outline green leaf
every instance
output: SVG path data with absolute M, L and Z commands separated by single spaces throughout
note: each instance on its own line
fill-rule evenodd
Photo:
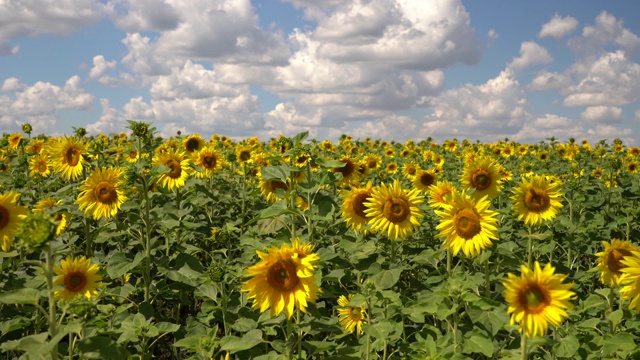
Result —
M 292 138 L 292 141 L 294 146 L 299 144 L 306 139 L 309 135 L 309 131 L 307 131 L 299 133 Z
M 559 340 L 554 347 L 555 353 L 558 357 L 571 358 L 573 357 L 580 347 L 580 343 L 577 338 L 573 335 L 569 334 L 569 335 L 563 338 L 559 339 Z
M 38 290 L 30 288 L 23 288 L 0 293 L 0 303 L 9 304 L 36 304 L 40 296 L 40 292 Z
M 235 353 L 241 351 L 250 349 L 259 344 L 263 342 L 262 335 L 262 331 L 257 329 L 253 329 L 247 333 L 241 338 L 234 336 L 226 336 L 221 339 L 220 343 L 222 351 L 227 351 L 231 353 Z
M 373 276 L 373 282 L 377 289 L 381 290 L 388 289 L 395 285 L 399 279 L 402 271 L 402 269 L 396 268 L 395 269 L 385 270 Z
M 266 166 L 261 168 L 261 175 L 264 180 L 278 180 L 286 183 L 288 178 L 291 171 L 289 165 L 283 165 L 279 166 Z
M 624 316 L 623 309 L 619 309 L 617 310 L 607 314 L 606 316 L 607 320 L 611 321 L 613 325 L 614 326 L 618 325 Z
M 18 340 L 6 341 L 0 345 L 0 349 L 7 350 L 15 350 L 26 351 L 34 347 L 42 347 L 45 343 L 48 337 L 48 332 L 38 334 L 26 336 Z
M 233 329 L 239 332 L 247 332 L 256 328 L 257 326 L 257 322 L 252 319 L 246 318 L 238 318 L 240 319 L 236 320 L 232 326 L 232 330 Z
M 596 329 L 599 324 L 600 324 L 601 320 L 600 318 L 591 318 L 578 323 L 576 326 L 577 329 L 582 331 Z
M 160 322 L 155 325 L 158 330 L 161 334 L 164 333 L 172 333 L 177 331 L 180 329 L 180 325 L 167 322 Z
M 119 252 L 111 256 L 107 264 L 107 274 L 113 279 L 123 276 L 128 273 L 138 265 L 143 260 L 144 256 L 143 252 L 138 252 L 133 260 L 128 259 L 124 252 Z
M 488 357 L 492 357 L 494 350 L 494 346 L 492 341 L 486 333 L 474 329 L 469 337 L 464 340 L 462 352 L 466 354 L 475 353 L 481 353 Z
M 113 342 L 113 340 L 107 336 L 91 336 L 80 340 L 77 344 L 79 351 L 87 358 L 93 358 L 98 357 L 104 359 L 124 359 L 128 358 L 129 354 L 127 350 Z
M 627 351 L 631 351 L 636 347 L 633 335 L 626 333 L 618 333 L 610 339 L 604 341 L 604 345 L 602 347 L 602 354 L 610 354 L 614 352 Z

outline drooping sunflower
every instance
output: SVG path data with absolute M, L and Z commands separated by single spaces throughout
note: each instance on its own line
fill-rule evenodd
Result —
M 489 157 L 480 157 L 465 165 L 460 181 L 461 185 L 464 189 L 473 189 L 472 197 L 479 198 L 487 195 L 490 199 L 498 195 L 501 189 L 502 176 L 500 173 L 500 166 L 497 161 Z
M 367 209 L 365 203 L 372 193 L 372 183 L 370 180 L 364 188 L 360 188 L 356 186 L 352 186 L 350 191 L 345 190 L 342 192 L 343 200 L 341 208 L 341 212 L 343 217 L 346 222 L 348 227 L 352 228 L 357 231 L 361 231 L 362 227 L 368 223 L 369 219 L 365 212 Z M 364 231 L 365 234 L 368 231 Z
M 298 243 L 296 251 L 293 246 L 285 243 L 280 248 L 273 246 L 267 248 L 266 252 L 256 251 L 261 261 L 247 269 L 247 276 L 252 277 L 243 283 L 242 291 L 248 291 L 247 298 L 253 300 L 252 308 L 265 312 L 268 308 L 272 317 L 276 316 L 283 312 L 289 320 L 297 308 L 306 313 L 307 303 L 316 301 L 321 290 L 315 283 L 315 273 L 316 267 L 315 263 L 319 258 L 309 253 L 309 245 L 305 243 Z M 303 257 L 299 256 L 301 251 L 307 254 Z
M 357 335 L 359 336 L 363 334 L 362 326 L 365 322 L 366 312 L 364 308 L 364 303 L 359 306 L 349 306 L 353 296 L 351 293 L 348 298 L 343 295 L 340 296 L 337 301 L 339 306 L 338 311 L 339 322 L 347 332 L 352 334 L 357 327 Z
M 622 274 L 622 270 L 625 266 L 622 262 L 623 258 L 632 254 L 632 251 L 640 251 L 640 249 L 633 245 L 631 241 L 628 240 L 612 239 L 611 242 L 601 241 L 604 247 L 603 251 L 595 254 L 598 260 L 597 267 L 601 272 L 600 278 L 602 283 L 612 287 L 620 284 L 620 278 Z
M 529 179 L 523 178 L 518 186 L 514 188 L 512 198 L 514 211 L 517 213 L 519 220 L 523 220 L 527 226 L 538 225 L 545 221 L 555 218 L 563 206 L 560 201 L 561 194 L 559 189 L 560 184 L 556 182 L 551 182 L 545 175 L 532 175 Z
M 502 282 L 505 288 L 504 297 L 508 305 L 507 313 L 511 314 L 510 324 L 520 324 L 520 332 L 524 332 L 527 337 L 542 336 L 547 334 L 549 324 L 558 327 L 568 315 L 566 309 L 573 307 L 571 301 L 575 298 L 575 294 L 571 289 L 574 283 L 564 284 L 566 275 L 560 274 L 555 274 L 555 268 L 548 264 L 542 269 L 536 260 L 533 271 L 527 264 L 521 266 L 521 273 L 519 277 L 511 273 L 507 274 L 509 278 Z
M 620 290 L 621 298 L 624 300 L 630 300 L 629 309 L 633 309 L 636 313 L 640 311 L 640 251 L 635 250 L 628 256 L 624 256 L 621 262 L 624 266 L 620 270 L 622 273 L 619 283 L 623 285 Z
M 54 298 L 61 300 L 71 301 L 79 296 L 83 296 L 89 300 L 98 294 L 98 289 L 104 286 L 100 283 L 102 276 L 98 274 L 99 268 L 97 264 L 91 264 L 91 260 L 84 257 L 76 258 L 71 255 L 60 261 L 60 266 L 54 266 L 53 270 L 56 275 L 53 282 L 54 287 L 62 286 L 62 289 L 54 291 Z
M 341 185 L 347 186 L 354 181 L 358 179 L 357 164 L 357 160 L 348 156 L 342 156 L 338 161 L 344 164 L 344 166 L 336 168 L 333 168 L 329 171 L 336 173 L 342 173 L 342 179 L 338 181 L 338 184 Z
M 289 184 L 284 182 L 280 180 L 274 179 L 267 180 L 262 177 L 262 173 L 260 171 L 259 176 L 259 187 L 263 196 L 268 202 L 273 203 L 281 199 L 276 193 L 277 189 L 281 189 L 285 191 L 285 193 L 289 192 Z
M 165 151 L 166 152 L 157 153 L 153 160 L 153 166 L 165 166 L 169 168 L 169 171 L 160 175 L 158 179 L 159 185 L 169 190 L 183 187 L 192 170 L 189 164 L 189 159 L 186 157 L 184 152 L 170 148 Z
M 432 170 L 427 170 L 421 169 L 417 171 L 417 172 L 413 180 L 413 184 L 415 188 L 419 189 L 421 191 L 425 194 L 428 192 L 430 187 L 435 184 L 438 178 L 437 174 Z
M 437 237 L 444 237 L 445 250 L 450 250 L 455 257 L 461 251 L 468 257 L 473 257 L 479 254 L 483 250 L 493 246 L 492 240 L 498 239 L 497 228 L 497 212 L 489 209 L 491 203 L 486 196 L 479 199 L 474 198 L 465 193 L 461 193 L 453 192 L 450 203 L 444 206 L 443 210 L 435 210 L 435 212 L 440 218 L 440 222 L 436 229 L 440 231 Z
M 56 173 L 60 173 L 64 180 L 75 180 L 82 174 L 83 166 L 87 164 L 84 156 L 87 152 L 85 144 L 72 137 L 65 137 L 56 143 L 51 150 L 49 157 L 52 162 L 53 168 Z
M 17 149 L 19 146 L 21 142 L 22 138 L 22 134 L 20 133 L 13 133 L 15 134 L 11 134 L 8 139 L 10 147 L 13 149 Z
M 33 213 L 38 213 L 43 214 L 50 208 L 63 204 L 63 200 L 57 200 L 47 195 L 45 198 L 38 201 L 32 210 Z M 71 218 L 71 214 L 67 211 L 63 211 L 55 214 L 53 219 L 56 224 L 56 235 L 60 235 L 68 226 L 70 222 Z
M 21 220 L 27 215 L 28 211 L 27 207 L 16 205 L 20 197 L 20 194 L 13 191 L 8 191 L 9 192 L 0 195 L 0 247 L 4 252 L 8 252 L 13 243 L 13 239 L 20 225 Z
M 196 152 L 200 151 L 205 145 L 205 140 L 198 134 L 192 134 L 187 137 L 182 141 L 182 145 L 185 151 L 190 154 Z
M 451 199 L 453 193 L 457 192 L 457 190 L 453 183 L 447 180 L 438 181 L 432 186 L 428 189 L 429 205 L 434 208 L 441 208 L 450 203 Z
M 364 204 L 367 208 L 364 211 L 369 219 L 369 223 L 373 231 L 379 231 L 384 233 L 393 240 L 404 239 L 413 233 L 415 227 L 421 225 L 418 219 L 424 216 L 422 210 L 417 206 L 423 202 L 423 197 L 418 189 L 413 189 L 409 191 L 402 189 L 400 181 L 396 179 L 392 185 L 383 184 L 373 188 L 371 196 Z
M 298 150 L 293 156 L 293 162 L 294 166 L 301 168 L 304 168 L 311 160 L 311 156 L 308 151 L 304 150 Z
M 128 199 L 125 195 L 124 187 L 125 183 L 122 179 L 123 172 L 123 168 L 103 168 L 93 171 L 80 187 L 81 192 L 79 194 L 75 204 L 79 205 L 80 210 L 84 210 L 86 216 L 91 217 L 97 220 L 101 218 L 108 219 L 116 215 L 121 205 Z
M 221 170 L 223 165 L 223 157 L 214 147 L 210 146 L 204 146 L 201 150 L 194 153 L 193 158 L 194 165 L 202 168 L 202 172 L 197 171 L 194 173 L 197 178 L 209 178 L 215 173 Z
M 47 177 L 51 174 L 49 163 L 46 156 L 41 155 L 37 155 L 32 157 L 29 161 L 29 167 L 30 171 L 29 174 L 32 178 L 38 176 Z

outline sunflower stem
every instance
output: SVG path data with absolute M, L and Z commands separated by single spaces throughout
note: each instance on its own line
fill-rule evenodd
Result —
M 528 265 L 530 269 L 532 267 L 533 253 L 533 238 L 532 229 L 530 225 L 528 228 L 529 235 L 528 233 L 528 240 L 527 253 Z
M 300 312 L 302 312 L 298 309 L 296 309 L 296 323 L 300 329 L 299 332 L 297 339 L 297 356 L 301 358 L 302 344 L 303 331 L 300 325 Z
M 451 251 L 447 250 L 447 258 L 446 269 L 448 277 L 451 277 L 452 256 L 452 255 Z
M 142 184 L 145 203 L 145 209 L 143 227 L 144 240 L 143 242 L 145 254 L 145 271 L 143 275 L 144 283 L 144 296 L 145 302 L 149 302 L 150 300 L 151 267 L 151 246 L 150 223 L 150 200 L 148 196 L 148 188 L 146 180 L 143 176 L 140 177 Z
M 56 306 L 56 301 L 54 296 L 53 283 L 53 256 L 50 242 L 47 247 L 46 256 L 46 278 L 48 291 L 49 313 L 48 319 L 49 327 L 49 335 L 52 340 L 57 334 L 58 328 L 56 318 L 57 309 Z M 58 344 L 55 344 L 51 350 L 51 359 L 53 360 L 58 359 Z
M 90 217 L 85 217 L 85 252 L 88 258 L 93 256 L 92 242 L 91 235 Z
M 521 338 L 521 359 L 524 360 L 528 359 L 527 344 L 527 336 L 526 336 L 523 331 Z
M 490 274 L 489 259 L 488 257 L 485 261 L 485 296 L 486 298 L 490 298 Z
M 243 161 L 243 170 L 242 183 L 241 206 L 241 221 L 240 232 L 240 236 L 241 238 L 243 234 L 244 236 L 245 226 L 245 220 L 244 222 L 246 207 L 246 203 L 245 199 L 246 195 L 246 190 L 247 184 L 246 186 L 247 176 L 247 163 Z

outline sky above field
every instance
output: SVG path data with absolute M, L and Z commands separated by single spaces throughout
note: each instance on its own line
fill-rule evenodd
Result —
M 91 135 L 126 131 L 127 119 L 152 122 L 162 136 L 198 133 L 207 137 L 216 133 L 238 138 L 259 136 L 262 140 L 309 130 L 311 138 L 336 140 L 341 134 L 400 141 L 430 137 L 440 141 L 453 138 L 491 142 L 502 139 L 533 143 L 553 136 L 563 142 L 571 137 L 593 141 L 620 138 L 628 145 L 640 145 L 640 1 L 542 0 L 533 1 L 473 0 L 117 0 L 0 0 L 0 132 L 18 132 L 22 123 L 29 122 L 37 133 L 56 135 L 72 133 L 74 127 L 85 127 Z

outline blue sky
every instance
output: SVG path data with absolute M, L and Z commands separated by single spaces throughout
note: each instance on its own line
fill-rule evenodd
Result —
M 440 140 L 455 138 L 492 142 L 502 138 L 534 143 L 549 137 L 597 140 L 621 138 L 629 145 L 640 145 L 640 1 L 577 1 L 365 0 L 355 1 L 325 0 L 148 0 L 126 1 L 61 0 L 53 2 L 10 0 L 0 3 L 0 131 L 17 132 L 21 123 L 30 122 L 37 133 L 60 135 L 82 126 L 93 134 L 125 131 L 126 118 L 150 122 L 167 137 L 177 133 L 223 134 L 237 138 L 256 136 L 265 139 L 309 130 L 315 139 L 336 139 L 342 134 L 402 141 L 430 137 Z

